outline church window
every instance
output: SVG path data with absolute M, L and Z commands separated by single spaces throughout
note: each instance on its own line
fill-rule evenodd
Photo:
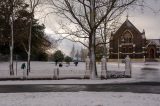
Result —
M 124 43 L 132 43 L 133 40 L 132 35 L 129 31 L 126 31 L 123 35 Z

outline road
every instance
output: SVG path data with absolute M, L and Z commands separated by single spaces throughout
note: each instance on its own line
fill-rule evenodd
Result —
M 50 85 L 46 84 L 42 85 L 41 84 L 37 85 L 0 85 L 0 93 L 12 93 L 29 92 L 76 92 L 83 91 L 100 92 L 125 92 L 142 93 L 149 93 L 160 94 L 160 83 L 156 82 L 136 82 L 138 83 L 134 83 L 116 84 L 107 84 L 87 85 Z

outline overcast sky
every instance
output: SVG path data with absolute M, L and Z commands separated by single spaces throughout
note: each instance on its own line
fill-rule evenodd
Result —
M 130 10 L 124 14 L 121 20 L 121 24 L 122 23 L 126 20 L 126 16 L 128 12 L 129 18 L 129 19 L 135 26 L 136 27 L 142 32 L 144 28 L 145 32 L 147 38 L 150 39 L 160 39 L 160 13 L 158 11 L 160 8 L 160 0 L 143 0 L 148 4 L 144 4 L 156 10 L 156 13 L 155 13 L 150 9 L 145 7 L 142 11 L 140 8 L 135 8 Z M 40 22 L 44 23 L 46 27 L 46 28 L 45 32 L 50 35 L 56 38 L 58 38 L 54 31 L 58 28 L 58 24 L 57 22 L 58 18 L 57 17 L 52 15 L 48 15 L 48 17 L 44 19 L 40 19 Z M 59 50 L 60 49 L 67 55 L 69 55 L 72 48 L 73 44 L 78 48 L 80 49 L 82 46 L 80 44 L 76 44 L 71 42 L 67 40 L 63 40 L 59 46 Z M 47 12 L 47 10 L 43 10 L 43 12 L 39 13 L 36 14 L 36 17 L 41 17 Z M 44 14 L 43 13 L 44 11 Z

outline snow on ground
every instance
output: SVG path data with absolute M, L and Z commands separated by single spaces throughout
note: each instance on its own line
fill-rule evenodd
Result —
M 64 80 L 38 81 L 13 81 L 15 82 L 9 81 L 0 81 L 0 84 L 41 84 L 41 83 L 44 84 L 95 84 L 114 83 L 132 82 L 143 81 L 160 81 L 160 63 L 156 62 L 152 62 L 152 63 L 147 62 L 145 63 L 133 63 L 132 66 L 132 78 L 123 78 L 117 79 L 99 80 L 74 80 L 68 79 L 70 80 Z M 52 78 L 53 76 L 53 71 L 56 67 L 57 68 L 54 63 L 55 62 L 31 62 L 31 71 L 29 75 L 29 77 L 48 77 Z M 83 78 L 85 74 L 85 63 L 79 62 L 78 66 L 76 67 L 72 62 L 71 65 L 67 67 L 65 63 L 62 68 L 58 68 L 60 69 L 60 77 L 73 76 L 80 76 Z M 0 78 L 3 78 L 10 77 L 9 72 L 9 67 L 8 69 L 9 63 L 7 62 L 0 62 Z M 109 71 L 124 71 L 125 69 L 125 68 L 124 64 L 121 63 L 119 69 L 117 63 L 110 62 L 106 64 Z M 17 67 L 17 75 L 14 76 L 17 77 L 21 77 L 23 76 L 23 72 L 21 69 L 21 64 L 24 62 L 18 62 Z M 97 63 L 97 68 L 99 77 L 101 74 L 101 65 Z M 143 68 L 146 68 L 144 71 Z M 15 64 L 14 64 L 15 66 L 17 65 Z M 14 69 L 16 70 L 16 68 Z M 16 75 L 16 71 L 15 72 Z M 147 69 L 148 68 L 150 69 Z
M 44 93 L 38 92 L 40 93 L 0 93 L 0 106 L 159 106 L 160 104 L 160 95 L 156 94 L 142 94 L 132 93 L 110 92 L 58 92 Z
M 34 77 L 37 76 L 37 77 L 40 76 L 44 77 L 47 76 L 53 77 L 53 72 L 54 74 L 53 70 L 59 66 L 55 66 L 55 63 L 53 62 L 31 62 L 31 71 L 29 75 L 30 76 Z M 86 67 L 84 62 L 79 62 L 78 66 L 76 67 L 72 62 L 70 66 L 68 66 L 64 63 L 62 68 L 58 68 L 60 69 L 60 77 L 67 76 L 84 76 L 85 74 L 85 69 L 86 71 L 85 67 Z M 7 62 L 0 62 L 0 77 L 9 77 L 9 63 Z M 118 70 L 118 65 L 114 63 L 113 65 L 113 63 L 109 63 L 108 68 L 109 70 L 116 71 L 114 70 L 119 71 L 124 71 L 124 64 L 121 64 L 121 66 Z M 17 73 L 16 77 L 17 76 L 23 76 L 23 72 L 21 68 L 21 64 L 24 62 L 18 62 L 17 67 L 17 72 L 16 69 L 16 62 L 14 65 L 15 70 L 15 74 Z M 97 68 L 99 76 L 100 76 L 101 72 L 101 65 L 97 63 Z
M 36 93 L 0 93 L 0 106 L 160 106 L 160 95 L 158 94 L 143 94 L 123 92 L 124 93 L 118 92 L 47 92 L 45 93 L 40 92 Z M 53 80 L 21 81 L 0 81 L 0 85 L 29 84 L 95 84 L 116 83 L 136 82 L 139 81 L 160 81 L 160 63 L 133 63 L 132 67 L 132 78 L 109 79 L 107 80 L 83 80 L 85 79 L 79 80 L 74 79 L 60 80 Z M 31 62 L 31 70 L 30 77 L 40 76 L 43 77 L 49 76 L 52 77 L 54 68 L 56 68 L 55 64 L 52 62 Z M 68 67 L 67 68 L 65 64 L 61 69 L 60 67 L 60 76 L 77 76 L 84 76 L 85 74 L 85 63 L 79 63 L 77 67 L 75 67 L 73 63 Z M 10 77 L 9 74 L 8 62 L 0 62 L 0 77 Z M 108 70 L 111 71 L 124 71 L 124 64 L 121 63 L 119 69 L 117 63 L 108 63 Z M 17 66 L 17 76 L 22 76 L 23 74 L 21 68 L 21 64 L 24 62 L 18 62 Z M 97 64 L 98 73 L 100 76 L 101 72 L 101 65 Z M 144 71 L 143 68 L 147 68 Z

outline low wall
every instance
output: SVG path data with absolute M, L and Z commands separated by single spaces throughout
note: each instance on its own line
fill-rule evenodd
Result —
M 144 59 L 131 59 L 132 62 L 144 62 Z M 108 62 L 118 62 L 118 59 L 109 59 Z M 120 63 L 121 62 L 125 59 L 119 59 Z

